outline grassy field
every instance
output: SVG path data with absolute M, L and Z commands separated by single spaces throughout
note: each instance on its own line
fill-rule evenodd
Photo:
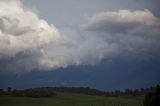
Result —
M 0 96 L 0 106 L 143 106 L 143 96 L 128 96 L 114 97 L 98 96 L 94 96 L 82 94 L 70 93 L 57 93 L 57 96 L 52 98 L 38 98 L 22 97 L 4 96 Z

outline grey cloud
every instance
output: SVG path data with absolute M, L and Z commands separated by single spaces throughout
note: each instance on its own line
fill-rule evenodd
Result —
M 134 28 L 134 29 L 138 27 L 144 27 L 142 26 L 148 27 L 156 25 L 159 21 L 151 12 L 147 10 L 141 11 L 135 11 L 123 10 L 119 10 L 121 11 L 113 12 L 102 12 L 98 13 L 93 16 L 87 19 L 89 20 L 88 23 L 83 25 L 82 28 L 86 29 L 87 30 L 94 30 L 98 31 L 99 30 L 118 33 L 121 32 L 125 32 Z
M 106 39 L 106 42 L 109 42 L 118 46 L 120 47 L 121 53 L 129 53 L 139 55 L 143 57 L 143 55 L 155 56 L 159 55 L 160 51 L 160 42 L 159 44 L 160 36 L 160 30 L 159 32 L 160 26 L 160 19 L 157 17 L 153 15 L 154 14 L 147 10 L 139 10 L 135 11 L 125 10 L 118 10 L 120 11 L 110 12 L 101 12 L 96 14 L 89 18 L 86 24 L 81 25 L 81 27 L 84 31 L 88 31 L 94 33 L 103 35 L 104 39 Z
M 38 69 L 36 70 L 48 71 L 53 70 L 57 68 L 63 68 L 74 65 L 93 65 L 99 62 L 104 59 L 108 59 L 109 60 L 117 56 L 122 53 L 126 52 L 136 54 L 158 54 L 160 49 L 159 40 L 159 19 L 150 12 L 146 10 L 144 11 L 136 11 L 122 10 L 118 12 L 101 12 L 96 14 L 92 17 L 89 17 L 87 23 L 83 25 L 83 29 L 77 29 L 69 28 L 57 29 L 54 25 L 50 25 L 44 20 L 37 16 L 33 11 L 25 9 L 21 1 L 17 0 L 4 0 L 0 2 L 0 67 L 1 67 L 0 71 L 13 72 L 18 73 L 23 72 L 27 72 Z
M 31 31 L 34 30 L 29 27 L 25 27 L 17 26 L 20 24 L 19 20 L 15 18 L 16 19 L 10 19 L 9 17 L 3 16 L 2 16 L 0 20 L 0 27 L 1 31 L 12 35 L 19 36 L 17 35 L 22 35 L 28 32 L 29 31 Z M 8 25 L 9 24 L 11 25 Z
M 23 4 L 18 0 L 12 1 L 0 1 L 0 20 L 1 24 L 0 29 L 0 59 L 1 67 L 1 71 L 22 72 L 26 72 L 31 71 L 35 69 L 47 71 L 62 67 L 64 68 L 71 65 L 89 65 L 94 64 L 100 61 L 104 58 L 106 54 L 110 56 L 114 49 L 109 49 L 113 46 L 108 46 L 107 42 L 103 41 L 103 39 L 96 36 L 86 35 L 84 33 L 80 36 L 77 31 L 69 28 L 61 29 L 63 30 L 58 30 L 54 25 L 50 25 L 44 20 L 39 18 L 35 13 L 30 10 L 23 9 Z
M 2 1 L 4 0 L 0 1 L 0 60 L 5 62 L 4 63 L 2 70 L 3 69 L 7 68 L 7 70 L 18 70 L 17 66 L 18 67 L 23 67 L 25 71 L 26 70 L 31 70 L 38 67 L 42 66 L 39 61 L 43 60 L 42 55 L 43 55 L 42 50 L 44 48 L 52 42 L 57 40 L 59 37 L 59 32 L 57 28 L 56 28 L 52 25 L 48 25 L 48 23 L 44 20 L 40 19 L 34 12 L 27 10 L 23 9 L 23 4 L 18 0 L 10 1 L 12 0 Z M 4 61 L 5 58 L 8 61 Z

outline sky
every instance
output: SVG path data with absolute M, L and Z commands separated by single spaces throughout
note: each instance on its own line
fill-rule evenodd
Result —
M 104 90 L 114 90 L 118 89 L 150 87 L 160 83 L 160 24 L 160 14 L 159 10 L 160 0 L 66 0 L 68 1 L 60 0 L 1 0 L 0 3 L 0 88 L 6 88 L 9 86 L 16 89 L 20 89 L 32 87 L 58 86 L 81 87 L 89 87 Z

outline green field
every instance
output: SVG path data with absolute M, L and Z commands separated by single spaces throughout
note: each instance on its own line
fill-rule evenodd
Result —
M 82 94 L 74 93 L 57 93 L 57 96 L 52 98 L 38 98 L 22 97 L 4 96 L 0 96 L 0 106 L 143 106 L 143 96 L 127 96 L 115 97 L 99 96 L 95 96 Z

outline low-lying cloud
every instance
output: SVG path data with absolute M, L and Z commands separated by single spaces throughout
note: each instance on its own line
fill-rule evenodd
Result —
M 71 28 L 66 28 L 67 30 L 63 30 L 57 29 L 54 25 L 50 25 L 44 20 L 38 17 L 38 15 L 30 10 L 25 9 L 21 1 L 17 0 L 1 0 L 0 3 L 0 67 L 1 67 L 0 71 L 19 72 L 25 72 L 35 70 L 45 70 L 43 71 L 53 70 L 57 68 L 64 68 L 68 66 L 75 65 L 92 65 L 99 62 L 104 59 L 111 59 L 116 56 L 122 53 L 128 53 L 137 55 L 158 55 L 160 52 L 160 42 L 159 44 L 160 36 L 160 20 L 149 11 L 147 10 L 136 11 L 122 10 L 115 12 L 101 12 L 89 17 L 86 23 L 82 25 L 80 25 L 80 29 L 77 31 Z M 78 31 L 80 31 L 80 35 Z

